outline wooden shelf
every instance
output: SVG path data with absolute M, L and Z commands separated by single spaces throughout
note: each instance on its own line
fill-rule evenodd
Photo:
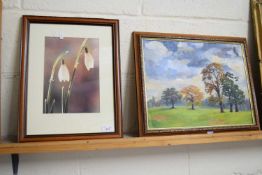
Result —
M 159 147 L 179 145 L 205 144 L 209 143 L 228 142 L 250 141 L 255 140 L 262 140 L 262 131 L 245 131 L 241 132 L 229 132 L 225 133 L 205 134 L 176 135 L 172 136 L 143 137 L 127 137 L 116 139 L 87 140 L 73 141 L 65 141 L 43 142 L 19 143 L 0 143 L 0 154 L 9 154 L 32 153 L 57 152 L 74 151 L 81 151 L 100 150 L 117 149 L 132 148 L 155 147 Z

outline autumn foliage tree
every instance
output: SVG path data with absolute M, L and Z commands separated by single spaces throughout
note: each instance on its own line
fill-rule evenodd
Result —
M 223 112 L 224 112 L 223 102 L 222 83 L 224 76 L 224 72 L 223 67 L 221 64 L 217 63 L 211 63 L 204 68 L 201 73 L 202 75 L 202 80 L 204 83 L 205 87 L 205 91 L 210 95 L 212 95 L 214 92 L 215 94 L 219 104 L 221 114 Z
M 202 102 L 204 96 L 203 95 L 203 94 L 197 86 L 191 85 L 190 86 L 184 87 L 181 91 L 182 96 L 184 100 L 191 104 L 191 109 L 194 110 L 195 110 L 195 104 L 200 103 L 201 103 L 201 100 Z

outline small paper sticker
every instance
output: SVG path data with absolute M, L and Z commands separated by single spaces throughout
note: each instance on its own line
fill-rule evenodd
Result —
M 214 134 L 214 131 L 207 131 L 207 134 Z
M 64 39 L 64 35 L 63 32 L 59 31 L 55 31 L 52 36 L 53 37 L 58 37 L 60 39 Z
M 112 132 L 113 130 L 114 129 L 110 126 L 102 126 L 101 130 L 104 132 Z

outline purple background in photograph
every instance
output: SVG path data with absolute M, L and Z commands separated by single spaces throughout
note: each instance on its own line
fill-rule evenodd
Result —
M 79 62 L 72 85 L 71 95 L 69 99 L 68 109 L 68 113 L 91 113 L 100 112 L 100 103 L 99 80 L 99 40 L 95 38 L 88 38 L 87 44 L 89 53 L 91 53 L 94 59 L 95 65 L 93 69 L 87 70 L 84 64 L 84 54 L 81 55 Z M 58 37 L 45 37 L 45 51 L 44 74 L 44 93 L 43 102 L 47 95 L 49 81 L 53 64 L 58 55 L 65 51 L 69 51 L 69 53 L 65 56 L 64 61 L 69 70 L 70 78 L 71 79 L 74 67 L 76 56 L 79 49 L 84 39 L 85 38 L 76 38 L 66 37 L 61 39 Z M 51 99 L 55 98 L 55 104 L 54 108 L 53 113 L 61 113 L 61 89 L 64 85 L 64 91 L 66 95 L 69 83 L 70 82 L 65 82 L 61 83 L 58 78 L 58 71 L 61 64 L 62 63 L 58 63 L 55 72 L 54 76 L 54 80 L 51 93 Z

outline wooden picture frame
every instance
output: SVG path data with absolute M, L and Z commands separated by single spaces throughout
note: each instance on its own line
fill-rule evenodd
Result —
M 193 35 L 141 32 L 134 32 L 133 35 L 135 55 L 136 75 L 136 84 L 139 130 L 139 135 L 143 136 L 164 135 L 206 132 L 211 133 L 216 132 L 240 130 L 255 130 L 259 129 L 259 123 L 257 107 L 249 60 L 247 56 L 246 38 Z M 240 103 L 243 105 L 240 110 Z M 217 73 L 212 75 L 212 71 Z M 234 101 L 236 104 L 234 109 Z M 216 82 L 218 84 L 211 84 Z
M 121 87 L 120 78 L 119 35 L 119 21 L 115 19 L 78 18 L 62 17 L 34 16 L 23 16 L 22 31 L 20 97 L 19 138 L 19 142 L 89 139 L 115 138 L 122 137 Z

